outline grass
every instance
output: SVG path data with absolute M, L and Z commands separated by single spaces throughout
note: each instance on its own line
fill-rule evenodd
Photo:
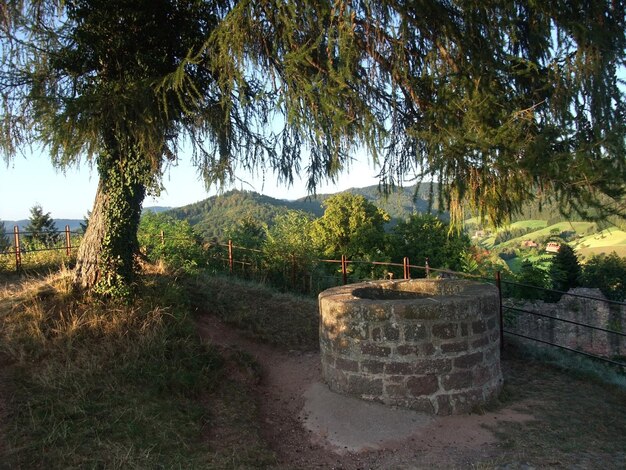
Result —
M 606 372 L 616 380 L 617 385 L 606 382 L 607 376 L 601 377 L 594 372 L 601 366 L 591 365 L 592 375 L 588 369 L 571 369 L 573 358 L 559 358 L 546 351 L 521 346 L 507 341 L 504 358 L 505 386 L 500 398 L 503 405 L 512 406 L 521 411 L 534 415 L 535 419 L 524 423 L 500 423 L 491 427 L 501 441 L 505 459 L 509 461 L 516 459 L 531 463 L 540 468 L 549 467 L 570 468 L 622 468 L 626 463 L 626 389 L 623 375 Z M 553 364 L 547 365 L 546 359 L 551 360 Z
M 278 463 L 261 434 L 255 385 L 226 374 L 232 368 L 255 370 L 252 358 L 243 351 L 219 352 L 199 340 L 190 310 L 211 311 L 257 338 L 286 349 L 317 350 L 317 308 L 315 300 L 289 295 L 229 277 L 202 276 L 175 280 L 166 276 L 145 275 L 140 300 L 130 306 L 100 303 L 74 296 L 64 275 L 17 283 L 14 278 L 0 279 L 0 392 L 0 410 L 7 409 L 0 435 L 0 468 L 201 468 L 205 469 L 266 468 Z M 473 468 L 507 468 L 546 467 L 617 468 L 626 466 L 626 386 L 623 374 L 599 373 L 596 364 L 560 356 L 542 349 L 523 348 L 508 341 L 502 361 L 506 385 L 492 412 L 511 406 L 535 417 L 527 422 L 500 422 L 489 427 L 499 437 L 498 459 L 472 462 Z
M 278 292 L 270 288 L 256 283 L 240 280 L 234 277 L 205 275 L 197 277 L 189 286 L 191 300 L 199 310 L 206 311 L 216 315 L 226 322 L 263 341 L 281 348 L 307 351 L 318 350 L 319 346 L 318 335 L 318 313 L 317 300 L 302 296 Z
M 240 452 L 239 446 L 212 445 L 204 436 L 222 420 L 247 422 L 254 413 L 256 404 L 246 391 L 238 388 L 223 377 L 224 360 L 217 351 L 199 341 L 184 292 L 168 276 L 145 276 L 140 299 L 132 305 L 118 305 L 80 298 L 72 293 L 67 276 L 59 275 L 16 283 L 6 282 L 0 293 L 0 357 L 6 365 L 2 386 L 7 414 L 4 420 L 4 442 L 0 446 L 2 467 L 16 468 L 237 468 L 253 466 L 270 458 L 261 440 L 250 452 Z
M 589 257 L 594 254 L 607 253 L 614 251 L 621 257 L 626 257 L 626 232 L 614 228 L 609 230 L 604 230 L 600 232 L 584 237 L 578 241 L 574 247 L 579 255 Z

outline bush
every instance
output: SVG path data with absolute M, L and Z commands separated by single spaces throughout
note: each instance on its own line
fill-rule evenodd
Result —
M 199 267 L 206 264 L 206 255 L 202 247 L 200 238 L 194 231 L 187 221 L 181 221 L 165 214 L 146 213 L 142 217 L 138 233 L 138 238 L 141 251 L 151 263 L 163 263 L 168 270 L 175 271 L 180 271 L 188 273 L 196 272 Z
M 609 299 L 619 301 L 626 301 L 626 257 L 620 258 L 614 251 L 610 255 L 602 254 L 592 256 L 584 266 L 581 278 L 581 284 L 586 287 L 599 288 L 604 295 Z

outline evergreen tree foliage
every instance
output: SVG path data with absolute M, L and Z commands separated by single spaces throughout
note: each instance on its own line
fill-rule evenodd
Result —
M 451 229 L 448 223 L 431 214 L 414 214 L 406 220 L 400 222 L 393 228 L 390 238 L 390 250 L 393 254 L 395 262 L 402 262 L 402 257 L 409 257 L 411 264 L 424 265 L 427 259 L 431 267 L 441 269 L 461 270 L 463 266 L 463 255 L 470 247 L 470 241 L 467 235 Z
M 8 232 L 7 232 L 4 221 L 0 220 L 0 253 L 6 252 L 7 251 L 11 248 L 11 244 Z
M 514 297 L 530 300 L 542 300 L 546 297 L 544 289 L 552 287 L 548 273 L 528 260 L 525 260 L 522 264 L 515 280 L 519 283 L 525 285 L 516 285 L 512 287 Z M 535 289 L 526 286 L 534 286 L 542 289 Z
M 235 224 L 234 224 L 227 230 L 226 235 L 228 239 L 232 240 L 234 245 L 250 249 L 260 250 L 265 240 L 267 226 L 253 217 L 249 216 L 244 216 Z
M 32 248 L 44 247 L 49 248 L 54 246 L 60 240 L 60 234 L 49 212 L 44 213 L 41 205 L 37 204 L 30 209 L 29 223 L 24 229 L 26 233 L 25 237 L 29 246 Z
M 579 286 L 582 272 L 581 267 L 576 254 L 572 247 L 567 244 L 561 244 L 560 249 L 553 258 L 550 267 L 550 274 L 553 289 L 564 292 L 566 292 L 570 289 Z
M 89 224 L 89 220 L 91 216 L 91 211 L 87 211 L 87 213 L 84 217 L 83 221 L 79 223 L 80 227 L 80 231 L 81 230 L 83 234 L 87 231 L 87 228 Z
M 626 301 L 626 257 L 620 257 L 614 252 L 608 255 L 604 254 L 593 256 L 585 263 L 581 280 L 581 284 L 586 287 L 592 287 L 599 288 L 608 299 L 619 301 Z
M 620 0 L 532 2 L 438 1 L 411 2 L 377 1 L 191 0 L 6 0 L 0 11 L 0 147 L 8 158 L 30 143 L 42 144 L 61 168 L 88 158 L 99 171 L 100 183 L 89 228 L 78 253 L 76 283 L 109 295 L 121 294 L 132 280 L 141 205 L 147 191 L 158 191 L 163 167 L 176 159 L 180 141 L 188 138 L 194 151 L 193 158 L 207 184 L 229 182 L 239 169 L 275 170 L 280 180 L 290 184 L 297 173 L 306 172 L 309 191 L 348 168 L 355 149 L 365 147 L 380 166 L 383 185 L 393 185 L 411 177 L 436 179 L 439 208 L 449 208 L 457 225 L 465 215 L 464 200 L 480 215 L 500 224 L 541 194 L 555 194 L 563 211 L 596 210 L 583 215 L 623 214 L 626 174 L 625 140 L 626 116 L 624 93 L 617 78 L 626 51 L 625 2 Z

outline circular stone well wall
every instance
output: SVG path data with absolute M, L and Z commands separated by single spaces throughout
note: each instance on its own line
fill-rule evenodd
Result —
M 440 415 L 464 413 L 494 397 L 501 389 L 500 346 L 498 319 L 499 303 L 497 289 L 493 286 L 465 280 L 440 279 L 436 280 L 417 279 L 400 281 L 375 281 L 332 288 L 319 294 L 320 320 L 320 339 L 323 377 L 332 390 L 366 399 Z

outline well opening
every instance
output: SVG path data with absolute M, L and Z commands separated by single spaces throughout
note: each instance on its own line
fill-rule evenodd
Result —
M 502 382 L 499 351 L 498 296 L 495 287 L 470 281 L 445 279 L 431 280 L 419 279 L 398 281 L 376 281 L 338 287 L 322 292 L 319 297 L 320 313 L 320 340 L 323 376 L 332 390 L 366 399 L 442 415 L 467 412 L 491 399 L 500 390 Z

